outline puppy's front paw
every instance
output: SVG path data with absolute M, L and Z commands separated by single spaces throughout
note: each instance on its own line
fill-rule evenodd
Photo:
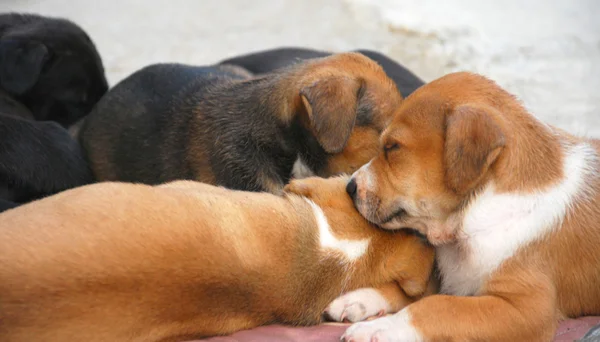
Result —
M 367 322 L 362 322 L 354 324 L 347 329 L 341 340 L 345 342 L 396 342 L 423 341 L 422 337 L 414 327 L 409 322 L 408 313 L 404 310 L 395 315 L 380 318 Z
M 349 292 L 335 299 L 324 312 L 333 320 L 339 322 L 346 320 L 353 322 L 361 321 L 373 316 L 380 316 L 390 312 L 391 307 L 385 298 L 376 290 L 372 288 L 365 288 Z

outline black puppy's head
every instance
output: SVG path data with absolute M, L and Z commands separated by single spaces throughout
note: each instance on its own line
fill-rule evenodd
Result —
M 0 16 L 0 87 L 20 101 L 31 110 L 36 120 L 53 120 L 65 126 L 72 124 L 89 113 L 92 108 L 108 88 L 101 59 L 92 41 L 84 31 L 72 22 L 61 19 L 49 18 L 32 15 L 6 14 Z

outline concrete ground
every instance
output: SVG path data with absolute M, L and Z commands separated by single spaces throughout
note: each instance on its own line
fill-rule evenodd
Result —
M 301 46 L 340 51 L 361 48 L 376 49 L 391 56 L 428 81 L 453 71 L 464 70 L 479 72 L 492 78 L 522 99 L 526 106 L 541 119 L 578 134 L 600 137 L 600 0 L 505 0 L 501 1 L 481 0 L 300 0 L 101 0 L 0 0 L 0 11 L 34 12 L 39 14 L 69 18 L 83 27 L 96 43 L 103 58 L 109 80 L 113 84 L 145 65 L 156 62 L 211 63 L 233 55 L 278 46 Z

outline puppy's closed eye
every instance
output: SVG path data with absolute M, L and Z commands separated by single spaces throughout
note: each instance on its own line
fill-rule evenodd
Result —
M 386 160 L 390 152 L 394 151 L 399 149 L 401 145 L 399 143 L 395 142 L 391 142 L 384 145 L 383 148 L 384 154 L 386 158 Z
M 398 149 L 401 146 L 397 143 L 390 143 L 385 145 L 384 146 L 384 151 L 387 152 Z

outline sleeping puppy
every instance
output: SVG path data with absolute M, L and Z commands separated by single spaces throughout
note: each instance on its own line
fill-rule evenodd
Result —
M 406 305 L 426 293 L 434 258 L 433 249 L 416 234 L 383 231 L 368 223 L 355 209 L 345 190 L 346 178 L 311 178 L 290 183 L 286 196 L 230 190 L 192 181 L 178 181 L 158 186 L 123 183 L 101 183 L 69 190 L 0 214 L 0 338 L 3 342 L 24 341 L 141 341 L 175 341 L 228 333 L 270 323 L 305 325 L 319 323 L 326 305 L 341 293 L 360 287 L 380 285 L 395 288 Z
M 39 122 L 6 116 L 0 114 L 0 177 L 0 212 L 23 203 L 67 189 L 90 183 L 94 180 L 85 158 L 83 151 L 80 146 L 63 127 L 53 121 Z
M 303 60 L 326 57 L 333 53 L 304 48 L 291 48 L 287 47 L 261 51 L 234 57 L 228 59 L 219 63 L 222 65 L 233 65 L 241 67 L 256 75 L 268 73 L 281 68 L 290 66 Z M 388 76 L 395 82 L 398 89 L 403 96 L 408 96 L 425 83 L 423 81 L 406 68 L 388 57 L 378 52 L 370 50 L 356 50 L 355 52 L 363 54 L 378 63 L 384 70 Z
M 27 14 L 0 14 L 0 88 L 26 107 L 37 121 L 54 121 L 66 127 L 88 114 L 95 104 L 108 89 L 101 60 L 92 41 L 82 29 L 70 21 Z
M 15 118 L 19 118 L 27 120 L 35 120 L 33 114 L 22 104 L 0 88 L 0 115 L 7 116 Z
M 77 26 L 69 21 L 32 15 L 0 14 L 0 211 L 12 208 L 19 204 L 93 181 L 93 177 L 79 145 L 64 129 L 87 114 L 107 89 L 107 84 L 99 55 L 89 37 Z
M 93 176 L 87 164 L 82 150 L 77 141 L 70 136 L 66 129 L 54 122 L 49 121 L 41 122 L 33 121 L 31 112 L 24 106 L 4 92 L 0 91 L 0 212 L 11 208 L 23 203 L 67 189 L 93 182 Z
M 559 319 L 600 314 L 600 147 L 600 141 L 574 136 L 537 120 L 514 97 L 486 78 L 471 73 L 456 73 L 445 76 L 422 87 L 405 100 L 381 138 L 382 146 L 379 155 L 354 174 L 347 188 L 359 211 L 370 221 L 387 229 L 418 228 L 436 246 L 437 263 L 441 276 L 441 294 L 428 297 L 407 307 L 395 315 L 351 326 L 345 334 L 346 341 L 552 341 Z M 373 295 L 354 296 L 354 304 L 372 303 Z
M 355 171 L 375 155 L 378 149 L 378 137 L 403 99 L 394 84 L 379 65 L 361 54 L 347 53 L 307 61 L 258 77 L 249 77 L 247 72 L 231 66 L 198 67 L 175 64 L 159 64 L 142 69 L 120 83 L 105 96 L 86 119 L 79 136 L 95 175 L 100 180 L 115 180 L 155 184 L 177 179 L 191 179 L 235 189 L 279 193 L 292 176 L 301 177 L 312 174 L 324 176 Z

